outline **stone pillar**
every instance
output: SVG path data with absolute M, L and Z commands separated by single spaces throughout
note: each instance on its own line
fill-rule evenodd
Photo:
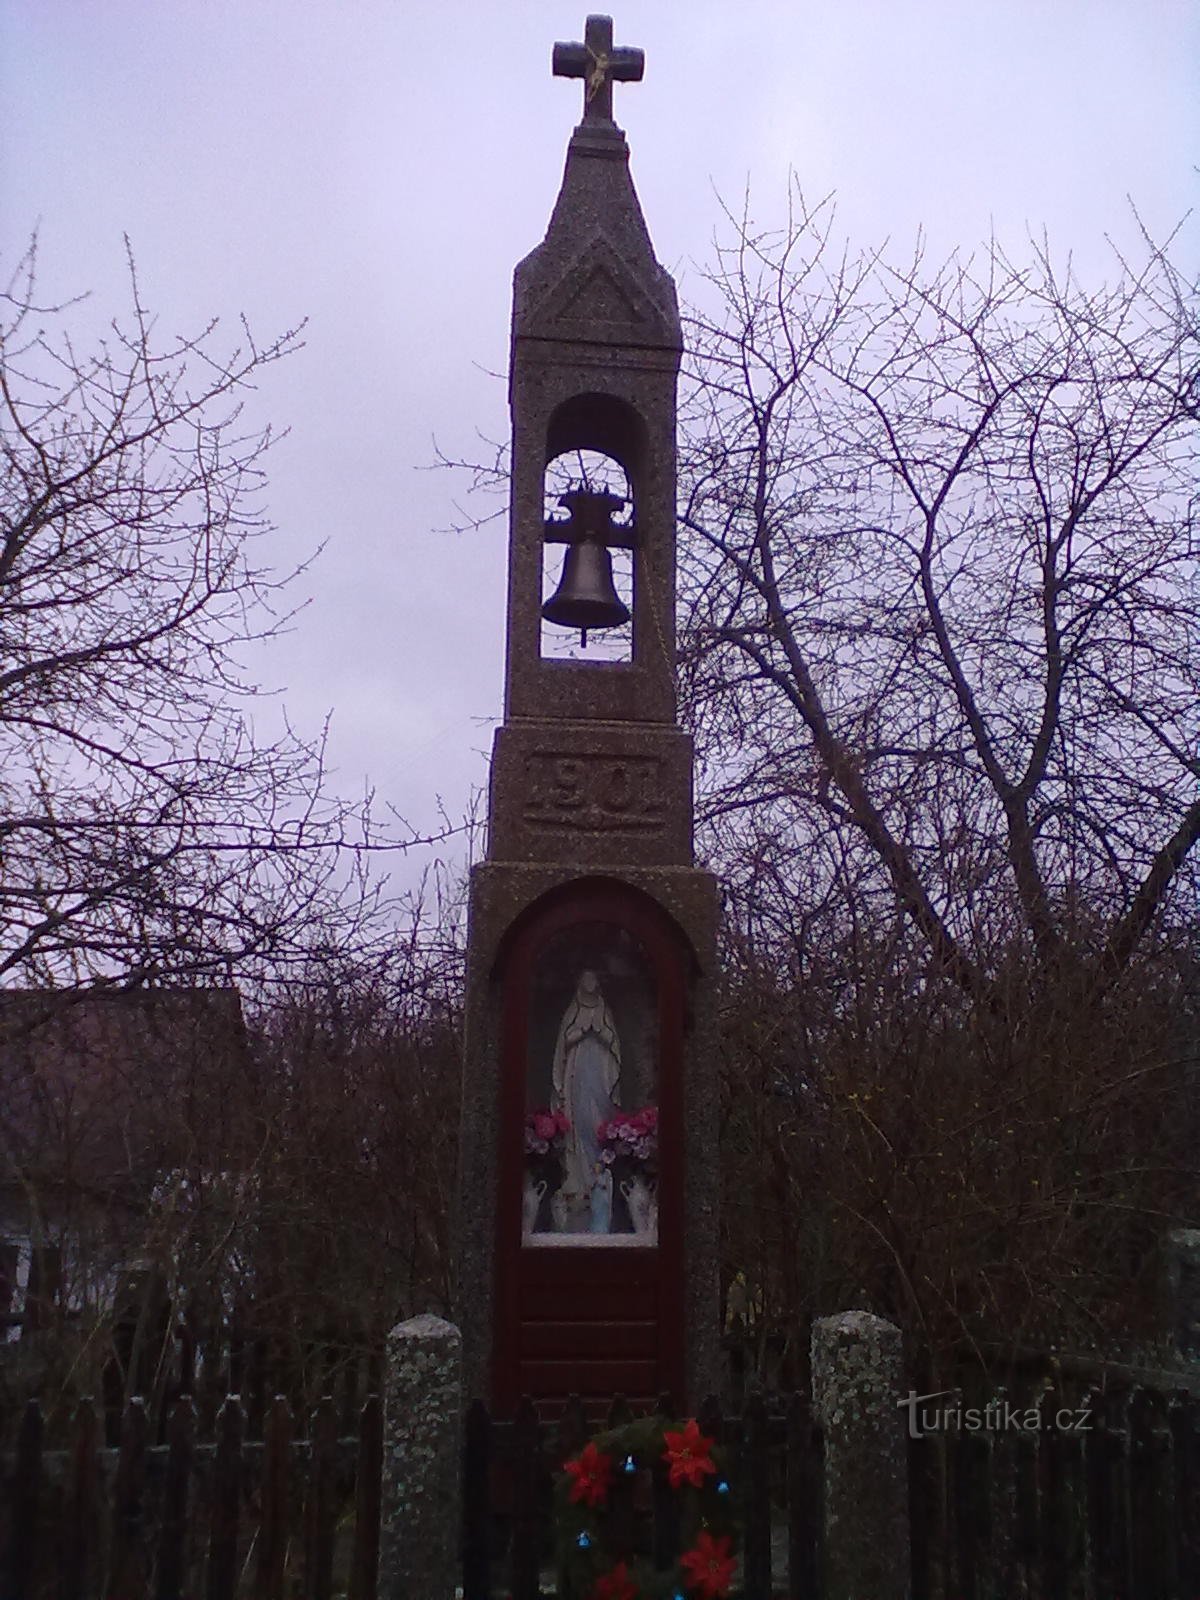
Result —
M 1193 1360 L 1200 1360 L 1200 1229 L 1175 1229 L 1168 1234 L 1166 1256 L 1170 1331 L 1179 1354 Z
M 462 1344 L 458 1328 L 434 1315 L 422 1314 L 396 1326 L 388 1335 L 386 1351 L 379 1600 L 453 1600 L 460 1569 L 461 1518 L 460 1501 L 462 1390 Z
M 812 1371 L 814 1414 L 825 1432 L 824 1480 L 825 1594 L 828 1600 L 910 1600 L 910 1559 L 905 1410 L 900 1409 L 902 1371 L 900 1330 L 892 1324 L 866 1312 L 853 1311 L 815 1321 L 812 1334 Z

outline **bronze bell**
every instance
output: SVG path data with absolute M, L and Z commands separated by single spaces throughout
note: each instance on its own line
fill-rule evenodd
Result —
M 542 607 L 542 616 L 550 622 L 586 631 L 616 627 L 628 621 L 631 614 L 615 590 L 609 548 L 591 539 L 572 542 L 567 548 L 558 589 Z

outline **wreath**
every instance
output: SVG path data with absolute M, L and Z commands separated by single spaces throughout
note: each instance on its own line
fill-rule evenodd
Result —
M 656 1415 L 601 1432 L 562 1467 L 555 1484 L 558 1559 L 573 1600 L 682 1600 L 689 1595 L 715 1600 L 728 1595 L 737 1561 L 738 1530 L 723 1449 L 702 1434 L 695 1419 L 677 1422 Z M 681 1553 L 672 1568 L 656 1568 L 634 1549 L 638 1514 L 650 1511 L 653 1475 L 664 1472 L 668 1489 L 677 1496 Z

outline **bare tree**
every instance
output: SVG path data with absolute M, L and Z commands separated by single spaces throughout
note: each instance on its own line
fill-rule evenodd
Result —
M 743 1242 L 806 1230 L 806 1287 L 774 1286 L 784 1318 L 863 1294 L 939 1341 L 989 1325 L 1013 1339 L 1032 1326 L 1109 1327 L 1153 1300 L 1153 1237 L 1195 1202 L 1194 1004 L 1200 604 L 1195 498 L 1200 367 L 1196 293 L 1164 252 L 1143 238 L 1137 260 L 1114 255 L 1112 282 L 1090 291 L 1042 245 L 1024 267 L 993 247 L 934 269 L 836 252 L 827 211 L 797 202 L 785 232 L 763 236 L 742 216 L 707 285 L 714 312 L 689 320 L 690 377 L 681 453 L 685 696 L 699 741 L 703 838 L 728 892 L 730 1219 Z
M 71 342 L 71 307 L 36 304 L 32 247 L 3 297 L 0 359 L 0 982 L 42 985 L 195 981 L 282 959 L 323 925 L 325 939 L 342 941 L 375 892 L 343 853 L 387 844 L 363 810 L 357 813 L 325 793 L 321 738 L 256 739 L 247 711 L 259 687 L 246 672 L 245 649 L 277 633 L 289 620 L 283 597 L 288 581 L 255 561 L 255 542 L 266 531 L 264 467 L 272 430 L 248 418 L 247 403 L 274 365 L 300 348 L 299 329 L 259 346 L 243 324 L 237 344 L 225 346 L 215 321 L 193 337 L 161 339 L 142 298 L 130 257 L 131 309 L 90 356 Z
M 919 256 L 902 268 L 832 254 L 823 215 L 799 211 L 782 237 L 756 236 L 745 222 L 710 282 L 723 301 L 720 319 L 691 319 L 692 385 L 683 456 L 692 698 L 707 760 L 706 815 L 714 822 L 765 806 L 785 813 L 805 838 L 829 825 L 857 840 L 936 962 L 976 997 L 993 981 L 998 953 L 1018 939 L 1050 970 L 1076 958 L 1085 925 L 1093 990 L 1111 985 L 1158 917 L 1169 914 L 1200 828 L 1193 718 L 1199 692 L 1195 498 L 1200 361 L 1195 290 L 1148 240 L 1138 262 L 1117 259 L 1114 284 L 1090 293 L 1042 247 L 1028 268 L 1013 264 L 998 247 L 929 272 Z

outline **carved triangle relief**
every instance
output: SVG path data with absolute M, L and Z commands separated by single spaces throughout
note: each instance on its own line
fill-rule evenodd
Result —
M 570 339 L 605 338 L 641 342 L 649 336 L 659 337 L 669 333 L 669 325 L 649 286 L 640 281 L 606 239 L 594 237 L 560 276 L 537 300 L 521 319 L 523 329 L 543 337 Z
M 620 322 L 637 323 L 645 320 L 644 313 L 626 287 L 619 283 L 606 265 L 597 264 L 557 313 L 560 318 L 574 320 L 585 319 L 606 322 Z

